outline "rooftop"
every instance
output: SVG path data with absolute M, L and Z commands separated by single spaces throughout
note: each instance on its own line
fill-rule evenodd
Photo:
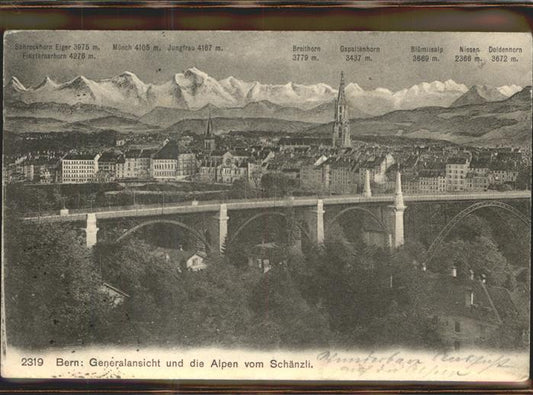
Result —
M 100 162 L 98 163 L 107 162 L 116 162 L 120 156 L 121 154 L 116 152 L 110 151 L 106 152 L 104 152 L 100 157 L 98 161 Z
M 166 144 L 156 153 L 153 156 L 154 159 L 177 159 L 177 158 L 179 154 L 179 148 L 177 142 L 171 140 Z
M 63 157 L 63 160 L 94 160 L 96 156 L 96 154 L 80 153 L 70 153 Z
M 139 157 L 140 158 L 150 158 L 156 151 L 157 150 L 151 149 L 143 149 L 140 154 Z
M 449 164 L 468 164 L 468 158 L 464 157 L 450 157 L 447 161 L 446 163 Z
M 126 151 L 124 155 L 125 155 L 126 158 L 137 158 L 141 154 L 141 150 L 139 149 L 134 149 L 132 150 Z

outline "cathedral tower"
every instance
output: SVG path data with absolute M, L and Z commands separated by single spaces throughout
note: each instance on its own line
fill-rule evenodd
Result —
M 335 101 L 335 117 L 333 129 L 332 144 L 335 147 L 351 147 L 351 138 L 345 93 L 344 75 L 341 71 L 341 76 L 337 99 Z

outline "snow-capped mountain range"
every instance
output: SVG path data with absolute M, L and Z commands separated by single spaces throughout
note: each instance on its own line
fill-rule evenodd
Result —
M 243 81 L 231 76 L 219 81 L 194 67 L 175 75 L 171 80 L 160 85 L 142 82 L 134 73 L 128 72 L 109 78 L 96 81 L 80 76 L 67 82 L 59 83 L 47 77 L 36 87 L 26 87 L 14 76 L 4 88 L 4 97 L 8 100 L 19 100 L 26 103 L 47 103 L 52 102 L 73 105 L 79 103 L 92 104 L 114 108 L 137 115 L 146 113 L 157 107 L 177 108 L 188 110 L 196 110 L 208 105 L 224 108 L 237 108 L 258 102 L 270 102 L 283 107 L 291 107 L 306 110 L 331 102 L 337 96 L 337 90 L 324 83 L 305 85 L 290 82 L 284 85 L 264 84 L 257 81 L 251 82 Z M 394 92 L 384 88 L 365 90 L 355 83 L 347 84 L 345 90 L 348 103 L 354 114 L 380 115 L 395 110 L 403 110 L 431 106 L 449 107 L 461 97 L 469 92 L 469 87 L 451 80 L 442 82 L 436 81 L 429 83 L 425 82 Z M 523 89 L 515 84 L 498 87 L 477 87 L 473 100 L 481 100 L 477 96 L 487 101 L 502 100 Z

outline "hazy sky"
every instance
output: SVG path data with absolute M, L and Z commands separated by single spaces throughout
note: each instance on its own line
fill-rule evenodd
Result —
M 135 72 L 144 83 L 168 81 L 174 74 L 195 66 L 217 79 L 233 76 L 246 81 L 257 80 L 266 83 L 286 83 L 290 81 L 307 84 L 322 82 L 337 87 L 341 69 L 349 82 L 355 82 L 366 89 L 381 87 L 397 90 L 425 81 L 452 79 L 465 85 L 482 84 L 497 86 L 511 84 L 530 85 L 532 77 L 531 36 L 526 33 L 414 33 L 392 32 L 385 33 L 367 32 L 184 32 L 114 32 L 94 31 L 90 32 L 62 31 L 22 31 L 7 33 L 4 39 L 4 75 L 6 80 L 15 75 L 26 87 L 38 84 L 46 75 L 61 83 L 82 74 L 91 79 L 105 78 L 127 71 Z M 340 45 L 347 47 L 360 46 L 380 47 L 380 53 L 371 53 L 372 62 L 345 61 L 346 53 L 341 53 Z M 84 44 L 97 45 L 101 51 L 89 51 L 96 59 L 73 60 L 67 57 L 75 50 L 55 51 L 56 44 L 65 45 Z M 439 57 L 439 62 L 414 62 L 411 46 L 442 47 L 443 53 L 429 55 Z M 306 45 L 320 47 L 320 52 L 307 54 L 318 56 L 318 61 L 293 61 L 293 45 L 302 46 Z M 224 51 L 199 51 L 189 52 L 167 51 L 169 44 L 197 46 L 203 44 L 219 45 Z M 456 62 L 455 56 L 460 54 L 460 45 L 479 48 L 481 62 Z M 508 62 L 493 62 L 490 56 L 503 54 L 488 52 L 489 46 L 496 47 L 500 46 L 521 48 L 523 53 L 507 54 Z M 112 51 L 112 44 L 143 44 L 158 45 L 162 51 Z M 22 56 L 36 53 L 62 53 L 68 55 L 65 60 L 28 59 Z M 54 45 L 52 51 L 16 49 L 16 45 Z M 517 58 L 516 62 L 509 61 L 512 56 Z

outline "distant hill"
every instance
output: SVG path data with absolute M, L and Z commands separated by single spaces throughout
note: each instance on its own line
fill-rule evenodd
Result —
M 214 118 L 263 118 L 293 121 L 303 121 L 313 123 L 324 123 L 332 120 L 334 113 L 334 101 L 327 102 L 308 110 L 292 107 L 281 106 L 265 100 L 262 101 L 250 103 L 243 107 L 225 108 L 219 108 L 215 106 L 209 105 L 197 110 L 178 109 L 165 107 L 157 107 L 141 117 L 140 121 L 147 124 L 167 127 L 181 120 L 188 119 L 202 119 L 206 120 L 210 115 Z M 371 116 L 358 110 L 350 110 L 350 115 L 354 118 L 363 118 Z
M 500 92 L 497 88 L 481 85 L 473 85 L 470 89 L 451 104 L 451 107 L 457 107 L 467 105 L 478 104 L 482 104 L 491 101 L 499 101 L 507 99 L 508 97 Z
M 88 133 L 96 130 L 97 129 L 92 129 L 87 125 L 81 124 L 70 124 L 64 121 L 52 118 L 24 117 L 16 117 L 6 116 L 4 122 L 3 131 L 19 133 L 39 133 L 62 132 L 79 132 Z
M 350 121 L 352 136 L 364 135 L 385 136 L 400 136 L 414 138 L 425 138 L 447 140 L 455 143 L 502 144 L 530 145 L 532 139 L 531 132 L 531 87 L 527 87 L 506 100 L 495 102 L 488 102 L 447 108 L 439 107 L 425 107 L 412 110 L 395 111 L 381 116 L 365 119 L 354 119 Z M 329 135 L 332 128 L 332 123 L 309 128 L 305 133 L 315 135 Z
M 293 133 L 300 132 L 307 129 L 314 124 L 312 123 L 263 118 L 212 118 L 214 130 L 218 133 L 227 133 L 233 131 L 271 132 L 276 132 Z M 204 132 L 205 126 L 205 119 L 186 119 L 177 122 L 163 130 L 165 132 L 190 132 L 199 134 Z
M 158 129 L 157 127 L 144 124 L 134 119 L 120 117 L 113 115 L 104 117 L 72 122 L 67 122 L 62 120 L 51 118 L 19 116 L 16 117 L 10 116 L 5 117 L 4 129 L 6 131 L 23 133 L 30 132 L 46 133 L 51 132 L 81 132 L 85 133 L 98 132 L 104 130 L 114 130 L 120 132 L 134 132 L 143 133 Z
M 122 132 L 147 132 L 158 128 L 158 127 L 145 124 L 135 119 L 125 118 L 113 115 L 109 116 L 86 120 L 70 124 L 72 126 L 81 126 L 93 129 L 111 129 Z
M 183 119 L 194 119 L 207 118 L 209 113 L 208 108 L 194 111 L 183 109 L 164 107 L 157 107 L 140 117 L 139 120 L 145 124 L 163 127 L 167 127 Z
M 22 116 L 9 116 L 4 118 L 4 130 L 16 132 L 47 132 L 62 131 L 65 126 L 65 122 L 54 118 L 38 118 Z
M 134 115 L 125 113 L 117 109 L 91 104 L 78 103 L 73 105 L 63 103 L 45 102 L 40 102 L 27 104 L 21 101 L 5 101 L 5 114 L 11 117 L 52 118 L 68 122 L 72 122 L 115 115 L 125 118 L 136 119 Z

